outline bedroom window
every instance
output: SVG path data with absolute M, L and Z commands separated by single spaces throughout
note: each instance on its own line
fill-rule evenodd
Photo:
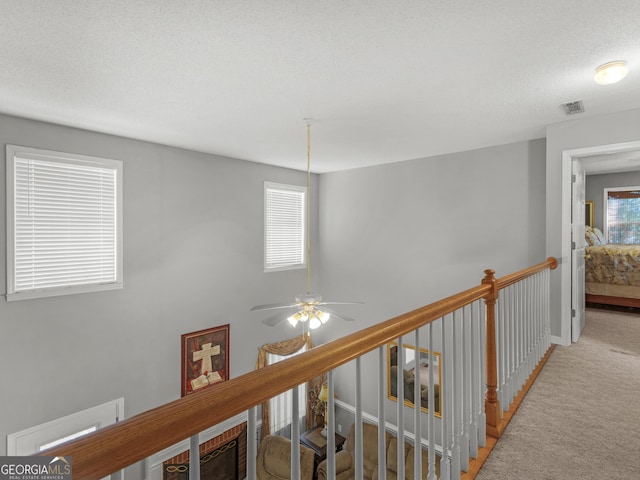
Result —
M 264 202 L 265 206 L 264 219 L 264 229 L 265 233 L 264 244 L 265 251 L 264 258 L 264 272 L 302 268 L 306 267 L 305 245 L 305 217 L 306 187 L 264 182 Z
M 7 145 L 7 301 L 122 288 L 122 162 L 113 160 Z
M 608 243 L 621 244 L 640 244 L 640 187 L 625 187 L 621 188 L 613 188 L 605 189 L 604 193 L 606 209 L 606 234 Z

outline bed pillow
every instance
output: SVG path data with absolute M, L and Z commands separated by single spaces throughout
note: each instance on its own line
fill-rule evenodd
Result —
M 585 238 L 588 246 L 593 246 L 601 244 L 597 236 L 593 230 L 589 230 L 585 229 Z
M 593 232 L 596 236 L 598 238 L 599 244 L 606 244 L 606 239 L 602 231 L 596 227 L 594 229 L 593 227 Z

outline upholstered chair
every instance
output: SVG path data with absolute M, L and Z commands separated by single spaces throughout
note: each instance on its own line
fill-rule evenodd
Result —
M 366 422 L 362 424 L 363 430 L 363 480 L 398 480 L 397 438 L 389 432 L 385 432 L 385 461 L 386 471 L 382 479 L 378 473 L 378 431 L 377 426 Z M 336 480 L 355 480 L 355 425 L 352 424 L 342 450 L 335 454 Z M 405 466 L 405 480 L 414 480 L 414 461 L 415 451 L 412 445 L 405 440 L 404 457 L 401 461 Z M 422 449 L 422 479 L 426 480 L 428 475 L 428 464 L 429 456 L 427 450 Z M 319 465 L 317 471 L 318 480 L 327 480 L 327 460 L 323 460 Z M 436 476 L 440 479 L 439 457 L 436 457 Z
M 256 465 L 257 480 L 276 480 L 291 479 L 290 467 L 291 453 L 291 441 L 285 437 L 274 435 L 267 435 L 262 440 L 258 449 Z M 300 448 L 300 480 L 312 480 L 314 471 L 314 452 L 310 449 L 301 445 Z

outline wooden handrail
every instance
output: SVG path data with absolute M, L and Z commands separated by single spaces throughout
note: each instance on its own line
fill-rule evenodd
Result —
M 336 340 L 321 345 L 293 358 L 253 371 L 147 411 L 83 437 L 42 452 L 41 455 L 72 456 L 73 479 L 98 479 L 135 463 L 157 452 L 222 422 L 315 377 L 349 362 L 371 351 L 490 294 L 492 285 L 482 284 L 454 295 Z
M 533 275 L 546 269 L 554 270 L 558 264 L 557 259 L 553 257 L 549 257 L 547 260 L 538 264 L 497 279 L 497 285 L 499 290 L 503 289 L 509 286 L 519 282 Z

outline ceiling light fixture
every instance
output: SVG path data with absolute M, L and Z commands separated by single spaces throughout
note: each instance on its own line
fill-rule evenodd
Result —
M 614 61 L 603 64 L 597 67 L 594 79 L 600 85 L 606 85 L 618 82 L 624 78 L 629 70 L 625 61 Z
M 332 317 L 347 321 L 353 321 L 354 319 L 337 313 L 324 306 L 336 304 L 355 304 L 363 302 L 323 302 L 320 294 L 311 293 L 311 273 L 310 269 L 311 257 L 310 214 L 310 196 L 311 179 L 310 134 L 312 119 L 304 118 L 307 129 L 307 186 L 306 201 L 307 253 L 306 257 L 307 289 L 305 294 L 296 295 L 294 303 L 284 304 L 270 304 L 254 306 L 251 311 L 261 310 L 288 309 L 286 313 L 278 313 L 262 321 L 267 325 L 274 326 L 286 319 L 294 328 L 300 321 L 303 325 L 308 325 L 310 329 L 315 329 L 324 324 Z

